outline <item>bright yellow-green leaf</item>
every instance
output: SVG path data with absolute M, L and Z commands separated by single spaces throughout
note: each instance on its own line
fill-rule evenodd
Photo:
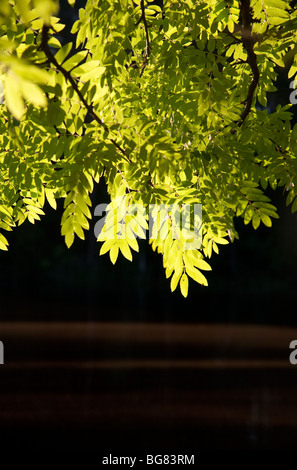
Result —
M 126 258 L 131 261 L 132 261 L 132 254 L 127 241 L 125 239 L 121 239 L 119 240 L 118 241 L 119 247 L 121 251 L 125 258 Z
M 102 245 L 100 251 L 100 255 L 102 255 L 108 252 L 114 244 L 115 243 L 114 240 L 108 239 L 110 240 L 106 240 Z
M 133 249 L 138 252 L 139 250 L 138 242 L 137 241 L 135 237 L 133 237 L 133 233 L 131 231 L 130 234 L 128 229 L 126 235 L 126 241 L 127 241 L 129 246 Z
M 75 233 L 79 236 L 77 237 L 81 238 L 83 241 L 85 238 L 84 232 L 81 226 L 77 223 L 75 223 L 74 225 L 74 229 Z
M 208 282 L 204 275 L 197 269 L 193 267 L 192 269 L 186 268 L 186 270 L 187 274 L 197 282 L 202 285 L 207 286 L 208 286 Z
M 36 85 L 35 84 L 28 81 L 23 80 L 20 82 L 21 86 L 22 93 L 24 97 L 24 98 L 35 106 L 40 107 L 45 107 L 47 104 L 47 99 L 43 91 Z
M 54 192 L 51 189 L 45 188 L 45 192 L 47 200 L 51 207 L 56 210 L 57 206 L 57 204 L 56 200 L 54 196 Z
M 179 273 L 175 272 L 174 273 L 172 276 L 170 286 L 172 293 L 176 288 L 177 286 L 181 276 L 182 272 L 181 270 Z
M 9 249 L 7 247 L 8 243 L 8 242 L 6 238 L 1 234 L 0 235 L 0 249 L 6 251 Z
M 168 256 L 167 265 L 169 268 L 175 265 L 176 259 L 178 255 L 179 251 L 179 244 L 178 240 L 174 240 L 174 241 L 170 249 Z
M 220 237 L 213 237 L 214 242 L 218 244 L 222 244 L 224 245 L 229 244 L 228 240 L 224 238 Z
M 5 83 L 5 99 L 7 107 L 12 114 L 17 120 L 21 120 L 25 112 L 25 107 L 24 102 L 22 96 L 22 92 L 19 80 L 13 73 L 9 74 Z
M 184 273 L 181 278 L 180 281 L 180 288 L 181 292 L 184 297 L 187 297 L 188 293 L 188 276 Z
M 41 215 L 44 215 L 44 211 L 40 208 L 32 205 L 27 205 L 26 207 L 28 211 L 34 212 Z
M 199 259 L 195 262 L 195 266 L 197 266 L 197 268 L 208 271 L 212 270 L 211 266 L 204 260 L 203 259 Z
M 171 275 L 174 269 L 172 266 L 172 268 L 168 268 L 168 266 L 165 271 L 166 278 L 168 279 Z
M 43 69 L 33 65 L 31 65 L 24 61 L 20 61 L 16 62 L 14 58 L 12 63 L 8 62 L 8 65 L 11 65 L 13 72 L 23 79 L 26 80 L 30 79 L 31 83 L 32 82 L 43 84 L 47 84 L 48 80 L 49 80 L 50 76 L 47 71 Z
M 119 247 L 118 244 L 114 244 L 111 248 L 109 254 L 110 254 L 110 258 L 112 263 L 115 264 L 116 261 L 118 256 L 119 251 Z
M 174 268 L 176 272 L 181 272 L 183 268 L 183 259 L 181 250 L 179 250 L 177 256 L 175 260 L 174 267 Z
M 261 213 L 260 215 L 261 219 L 261 220 L 267 227 L 271 227 L 272 226 L 272 222 L 270 217 L 266 214 Z
M 290 68 L 288 74 L 288 78 L 290 78 L 294 76 L 297 72 L 297 65 L 294 63 Z
M 70 248 L 70 247 L 73 243 L 74 239 L 74 232 L 68 232 L 65 236 L 65 242 L 67 247 Z
M 260 216 L 256 213 L 255 213 L 252 218 L 252 224 L 254 229 L 257 229 L 259 227 L 261 220 Z

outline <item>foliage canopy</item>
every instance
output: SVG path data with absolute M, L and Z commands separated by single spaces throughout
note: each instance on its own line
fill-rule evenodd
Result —
M 297 72 L 297 10 L 284 0 L 199 0 L 165 0 L 161 2 L 146 0 L 88 0 L 72 28 L 76 43 L 61 44 L 57 35 L 63 28 L 58 17 L 58 3 L 54 0 L 0 0 L 0 75 L 2 99 L 0 107 L 0 249 L 8 249 L 4 233 L 28 219 L 32 224 L 44 214 L 45 200 L 55 209 L 57 199 L 63 198 L 62 234 L 69 248 L 76 235 L 83 239 L 92 215 L 90 195 L 96 182 L 104 178 L 111 198 L 110 215 L 121 197 L 125 207 L 118 221 L 108 217 L 98 240 L 103 242 L 99 254 L 109 253 L 114 264 L 120 251 L 127 259 L 132 259 L 131 249 L 138 251 L 137 235 L 147 228 L 149 215 L 140 211 L 129 212 L 129 207 L 160 205 L 203 204 L 202 246 L 186 250 L 187 236 L 174 237 L 172 215 L 168 214 L 169 235 L 164 240 L 160 235 L 150 241 L 153 248 L 163 255 L 163 263 L 173 291 L 179 285 L 184 297 L 188 292 L 188 276 L 204 286 L 208 283 L 202 272 L 211 268 L 205 260 L 219 251 L 218 246 L 238 238 L 233 219 L 239 216 L 256 229 L 262 223 L 269 227 L 278 214 L 265 192 L 269 183 L 272 188 L 282 186 L 293 212 L 297 210 L 297 141 L 297 125 L 291 126 L 290 104 L 270 114 L 267 108 L 267 92 L 275 91 L 276 67 L 288 67 L 290 78 Z M 128 236 L 105 237 L 109 230 L 117 235 L 133 221 L 137 222 L 140 231 L 127 229 Z

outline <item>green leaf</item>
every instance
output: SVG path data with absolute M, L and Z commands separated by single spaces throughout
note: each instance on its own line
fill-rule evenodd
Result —
M 67 247 L 70 248 L 70 247 L 73 243 L 74 239 L 74 232 L 68 232 L 67 234 L 66 232 L 65 238 L 65 242 Z
M 261 220 L 267 227 L 271 227 L 272 226 L 272 222 L 270 217 L 266 214 L 261 213 L 260 216 Z
M 51 189 L 45 188 L 45 192 L 47 200 L 51 207 L 56 210 L 57 208 L 57 203 L 55 198 L 54 193 Z
M 297 211 L 297 199 L 296 197 L 291 207 L 291 212 L 293 213 Z
M 252 219 L 252 224 L 254 229 L 257 229 L 259 227 L 261 220 L 261 219 L 258 213 L 254 213 Z

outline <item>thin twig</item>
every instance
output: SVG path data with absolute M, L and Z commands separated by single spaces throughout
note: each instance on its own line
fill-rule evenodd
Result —
M 149 37 L 148 26 L 145 14 L 145 9 L 144 0 L 140 0 L 142 1 L 140 3 L 142 15 L 141 13 L 141 19 L 143 23 L 145 31 L 146 43 L 146 44 L 143 61 L 141 68 L 140 77 L 142 76 L 145 68 L 146 68 L 150 54 L 150 49 L 151 49 Z
M 74 90 L 78 96 L 81 102 L 87 110 L 89 114 L 105 131 L 105 132 L 109 133 L 109 128 L 100 118 L 94 111 L 92 105 L 88 104 L 88 103 L 81 92 L 75 80 L 72 76 L 70 72 L 64 69 L 57 61 L 55 57 L 50 50 L 48 43 L 48 38 L 49 26 L 43 25 L 41 40 L 41 49 L 43 50 L 49 61 L 51 63 L 55 66 L 58 71 L 60 71 L 65 78 L 71 85 Z M 109 139 L 118 150 L 128 158 L 130 162 L 131 162 L 127 155 L 125 150 L 112 138 L 109 137 Z
M 241 126 L 248 115 L 251 109 L 254 93 L 258 84 L 259 80 L 259 71 L 257 63 L 257 57 L 254 51 L 254 42 L 252 36 L 252 18 L 250 12 L 250 0 L 239 0 L 240 9 L 241 29 L 242 42 L 245 49 L 247 53 L 247 61 L 251 68 L 253 76 L 251 83 L 250 83 L 244 109 L 241 115 L 241 120 L 238 125 Z

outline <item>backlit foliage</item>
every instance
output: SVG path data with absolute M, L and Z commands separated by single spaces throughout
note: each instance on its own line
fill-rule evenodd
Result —
M 239 215 L 256 229 L 262 223 L 269 227 L 278 213 L 265 194 L 267 186 L 284 188 L 293 212 L 297 210 L 296 176 L 297 126 L 291 127 L 290 104 L 269 114 L 266 93 L 275 90 L 276 66 L 289 66 L 289 78 L 297 73 L 297 11 L 281 0 L 207 0 L 164 0 L 161 7 L 149 0 L 89 0 L 72 27 L 76 44 L 60 44 L 56 34 L 63 28 L 58 19 L 58 3 L 53 0 L 0 0 L 0 77 L 2 98 L 0 108 L 0 249 L 7 249 L 6 231 L 28 220 L 33 223 L 43 215 L 45 200 L 55 209 L 57 199 L 63 198 L 62 234 L 69 248 L 77 236 L 83 239 L 93 214 L 90 197 L 95 183 L 105 179 L 111 199 L 110 214 L 119 196 L 124 202 L 124 211 L 117 227 L 111 225 L 109 216 L 99 237 L 102 254 L 109 252 L 111 261 L 115 262 L 120 252 L 128 259 L 132 259 L 132 250 L 138 251 L 137 233 L 128 228 L 125 235 L 107 239 L 103 236 L 111 229 L 118 235 L 120 228 L 134 221 L 146 232 L 149 217 L 148 212 L 128 211 L 131 206 L 203 204 L 202 246 L 186 250 L 187 238 L 173 236 L 172 213 L 167 219 L 169 226 L 168 237 L 151 240 L 152 248 L 163 255 L 163 263 L 173 291 L 179 284 L 183 296 L 188 294 L 188 276 L 204 286 L 208 283 L 202 271 L 210 270 L 210 265 L 204 260 L 219 252 L 219 246 L 238 237 L 232 220 Z

